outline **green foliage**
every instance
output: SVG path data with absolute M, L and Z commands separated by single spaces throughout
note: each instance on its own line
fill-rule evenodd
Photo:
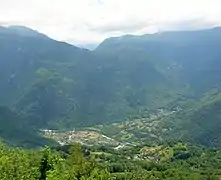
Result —
M 120 133 L 121 129 L 118 128 L 118 127 L 110 125 L 104 125 L 101 130 L 102 134 L 104 134 L 108 136 L 112 136 L 117 134 Z
M 0 150 L 0 179 L 5 180 L 11 179 L 12 180 L 25 180 L 29 179 L 31 180 L 38 179 L 39 177 L 38 167 L 40 158 L 41 157 L 33 152 L 26 152 L 22 150 L 12 149 L 7 148 L 3 145 L 1 145 Z
M 135 149 L 127 149 L 129 150 L 124 152 L 121 150 L 117 151 L 112 149 L 109 149 L 111 156 L 104 153 L 103 155 L 96 158 L 93 156 L 84 156 L 83 151 L 83 147 L 79 143 L 72 146 L 67 156 L 64 157 L 60 152 L 51 149 L 47 147 L 41 150 L 36 150 L 34 151 L 9 148 L 2 144 L 0 146 L 0 179 L 5 180 L 11 179 L 12 180 L 76 180 L 137 180 L 154 179 L 152 180 L 161 179 L 171 180 L 184 179 L 194 179 L 198 180 L 205 179 L 220 179 L 221 175 L 221 160 L 221 149 L 207 149 L 197 146 L 189 145 L 185 147 L 191 155 L 188 159 L 172 159 L 167 161 L 161 162 L 138 159 L 129 159 L 128 157 L 134 157 L 140 152 Z M 180 149 L 184 150 L 184 144 L 177 143 L 171 148 L 176 149 Z M 100 147 L 88 147 L 90 150 L 97 151 Z
M 12 149 L 8 148 L 1 144 L 0 149 L 0 179 L 5 180 L 28 180 L 26 179 L 35 180 L 56 180 L 78 179 L 85 180 L 83 179 L 98 180 L 105 180 L 109 178 L 109 174 L 106 170 L 102 169 L 91 160 L 85 159 L 81 151 L 81 146 L 79 145 L 74 146 L 70 156 L 66 159 L 64 159 L 56 152 L 51 151 L 48 147 L 39 152 L 25 151 L 17 149 Z

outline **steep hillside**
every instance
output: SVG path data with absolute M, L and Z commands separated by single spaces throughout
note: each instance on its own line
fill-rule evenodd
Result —
M 25 126 L 34 131 L 42 128 L 65 129 L 73 129 L 74 127 L 91 126 L 98 124 L 110 123 L 123 121 L 127 118 L 145 118 L 160 108 L 171 113 L 177 106 L 184 109 L 157 122 L 156 130 L 157 136 L 162 137 L 182 138 L 208 145 L 219 144 L 219 133 L 218 129 L 219 113 L 219 107 L 218 94 L 214 95 L 215 102 L 210 99 L 202 98 L 205 94 L 215 88 L 219 91 L 221 84 L 221 54 L 219 50 L 221 43 L 221 28 L 191 32 L 168 32 L 151 35 L 135 36 L 125 36 L 106 40 L 94 51 L 78 48 L 67 43 L 55 41 L 40 33 L 25 27 L 12 26 L 7 28 L 0 27 L 0 103 L 11 108 L 19 117 L 19 121 L 24 122 Z M 137 133 L 143 137 L 145 133 L 145 129 Z M 188 101 L 196 101 L 192 106 Z M 163 133 L 162 129 L 170 129 Z M 10 139 L 10 134 L 4 137 Z M 210 92 L 209 97 L 213 97 Z M 16 127 L 20 125 L 15 123 Z
M 221 142 L 220 121 L 221 123 L 221 113 L 220 109 L 221 105 L 221 95 L 220 91 L 217 91 L 209 93 L 204 97 L 198 101 L 194 101 L 186 104 L 186 108 L 181 110 L 173 115 L 163 118 L 159 126 L 163 129 L 167 129 L 163 134 L 164 137 L 170 139 L 179 139 L 201 144 L 208 146 L 220 146 Z
M 30 120 L 30 125 L 40 128 L 47 126 L 55 128 L 62 127 L 72 127 L 114 121 L 123 120 L 129 113 L 137 113 L 140 108 L 154 108 L 160 106 L 173 99 L 172 93 L 168 79 L 150 62 L 141 57 L 139 58 L 131 54 L 128 56 L 118 58 L 116 54 L 110 55 L 97 54 L 62 42 L 55 41 L 35 31 L 26 28 L 18 27 L 12 27 L 10 28 L 3 28 L 4 32 L 0 34 L 1 41 L 0 48 L 0 68 L 1 72 L 0 81 L 3 87 L 0 91 L 0 102 L 9 106 L 21 115 Z M 155 101 L 156 97 L 159 100 Z
M 31 148 L 44 146 L 45 144 L 56 145 L 56 143 L 48 139 L 44 138 L 39 135 L 38 136 L 38 131 L 33 131 L 30 127 L 26 125 L 25 119 L 23 119 L 6 107 L 0 107 L 0 125 L 1 123 L 0 130 L 0 136 L 4 141 L 13 146 L 18 146 L 27 148 L 27 147 Z
M 121 56 L 129 52 L 132 53 L 138 57 L 142 56 L 150 61 L 163 72 L 164 72 L 165 76 L 169 77 L 176 81 L 189 85 L 196 95 L 202 94 L 215 86 L 220 86 L 221 72 L 221 55 L 219 48 L 221 45 L 221 28 L 210 29 L 198 31 L 164 32 L 151 35 L 133 36 L 126 36 L 115 38 L 111 38 L 104 41 L 96 50 L 97 53 L 115 53 Z
M 0 30 L 0 80 L 2 87 L 0 91 L 0 97 L 1 103 L 7 104 L 13 102 L 23 92 L 25 88 L 29 87 L 33 81 L 35 77 L 35 72 L 38 68 L 45 67 L 53 67 L 56 63 L 60 62 L 69 61 L 73 61 L 77 59 L 84 59 L 85 55 L 87 59 L 88 50 L 83 50 L 78 48 L 62 42 L 58 42 L 47 37 L 37 32 L 24 27 L 25 28 L 12 27 L 6 28 L 2 27 Z

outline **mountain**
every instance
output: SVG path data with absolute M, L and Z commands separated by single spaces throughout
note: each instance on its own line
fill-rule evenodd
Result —
M 95 50 L 98 45 L 97 43 L 89 43 L 87 44 L 74 44 L 78 47 L 81 47 L 82 49 L 82 47 L 87 49 L 91 51 Z
M 0 29 L 0 52 L 1 50 L 0 59 L 0 80 L 3 86 L 3 87 L 0 91 L 0 99 L 2 103 L 6 103 L 13 102 L 24 89 L 22 88 L 28 87 L 34 78 L 36 69 L 46 66 L 52 62 L 52 64 L 56 62 L 59 63 L 59 61 L 71 61 L 75 59 L 83 59 L 82 55 L 85 51 L 86 57 L 88 51 L 86 50 L 75 47 L 66 43 L 56 41 L 51 39 L 32 30 L 26 28 L 16 27 L 10 27 L 8 28 L 3 28 L 3 34 Z M 24 32 L 29 32 L 33 35 L 24 36 Z
M 26 37 L 30 37 L 43 38 L 48 38 L 47 36 L 43 34 L 31 29 L 27 27 L 21 26 L 8 26 L 6 27 L 0 26 L 0 33 L 6 35 L 14 35 Z
M 212 29 L 196 31 L 187 31 L 167 32 L 157 33 L 152 35 L 132 36 L 126 36 L 115 38 L 111 38 L 106 40 L 97 47 L 96 52 L 103 53 L 116 53 L 120 55 L 130 53 L 137 54 L 137 56 L 143 55 L 147 59 L 151 60 L 155 65 L 164 72 L 166 76 L 170 75 L 178 81 L 191 86 L 191 89 L 194 90 L 196 95 L 202 94 L 208 92 L 206 91 L 216 86 L 220 86 L 221 71 L 220 67 L 221 63 L 220 59 L 221 55 L 219 48 L 221 45 L 221 28 L 217 27 Z
M 199 31 L 165 32 L 151 35 L 135 36 L 129 35 L 121 37 L 107 39 L 92 52 L 63 42 L 56 41 L 38 32 L 25 27 L 12 26 L 12 27 L 0 27 L 0 81 L 1 85 L 0 92 L 0 104 L 8 107 L 19 116 L 19 122 L 32 131 L 36 132 L 43 128 L 63 129 L 68 130 L 77 127 L 92 126 L 98 124 L 106 124 L 116 122 L 121 122 L 128 118 L 145 117 L 158 109 L 165 109 L 171 112 L 174 108 L 181 107 L 183 111 L 162 122 L 161 128 L 172 124 L 172 131 L 164 137 L 178 137 L 205 144 L 220 135 L 216 130 L 212 136 L 211 132 L 219 121 L 219 116 L 213 117 L 210 113 L 219 114 L 218 107 L 211 102 L 208 106 L 209 110 L 196 106 L 195 114 L 188 110 L 193 106 L 188 103 L 194 101 L 204 105 L 206 95 L 215 90 L 220 92 L 221 82 L 221 54 L 219 50 L 221 43 L 221 29 L 217 28 Z M 203 115 L 202 123 L 206 125 L 197 129 L 202 133 L 198 135 L 194 129 L 200 124 L 199 117 L 205 110 L 208 114 Z M 209 117 L 213 118 L 214 126 L 208 127 Z M 211 138 L 207 141 L 201 140 L 211 133 Z M 8 135 L 3 138 L 11 140 Z
M 174 139 L 183 139 L 208 146 L 218 146 L 221 144 L 220 139 L 221 135 L 219 132 L 221 116 L 220 115 L 220 110 L 221 64 L 221 52 L 218 50 L 221 45 L 221 28 L 217 27 L 218 28 L 196 31 L 192 31 L 164 32 L 151 35 L 134 36 L 130 35 L 114 38 L 110 38 L 101 43 L 96 50 L 97 53 L 111 54 L 115 53 L 121 56 L 129 54 L 146 57 L 146 61 L 151 61 L 164 75 L 164 76 L 172 79 L 174 83 L 187 88 L 183 98 L 175 100 L 172 104 L 176 106 L 182 106 L 183 110 L 162 120 L 162 124 L 160 124 L 159 129 L 169 129 L 165 134 L 161 131 L 157 132 L 163 137 L 166 137 Z
M 20 115 L 30 119 L 30 126 L 39 128 L 46 127 L 50 127 L 57 128 L 62 127 L 71 128 L 76 126 L 89 125 L 106 122 L 123 120 L 128 114 L 136 112 L 148 105 L 151 107 L 157 107 L 162 105 L 162 99 L 170 99 L 171 92 L 168 91 L 170 85 L 162 73 L 157 70 L 151 62 L 146 61 L 141 57 L 135 62 L 132 55 L 128 58 L 124 57 L 118 58 L 118 55 L 107 55 L 99 54 L 64 43 L 40 36 L 26 36 L 15 34 L 6 34 L 2 33 L 0 36 L 2 39 L 0 42 L 0 68 L 1 76 L 0 81 L 4 87 L 0 91 L 0 102 L 4 105 L 9 106 Z M 158 93 L 159 86 L 166 91 L 162 93 Z M 153 101 L 156 97 L 159 99 L 157 104 Z

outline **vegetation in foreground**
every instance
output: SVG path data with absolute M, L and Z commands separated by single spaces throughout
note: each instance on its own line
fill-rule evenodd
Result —
M 145 179 L 149 180 L 162 179 L 176 180 L 181 179 L 193 179 L 197 180 L 206 179 L 221 179 L 221 150 L 217 149 L 204 149 L 206 148 L 180 143 L 169 143 L 169 144 L 156 147 L 137 147 L 119 150 L 115 150 L 105 147 L 82 147 L 79 143 L 72 146 L 65 146 L 57 148 L 46 148 L 36 151 L 29 150 L 13 149 L 1 144 L 0 149 L 0 179 L 3 180 L 74 180 L 141 180 Z

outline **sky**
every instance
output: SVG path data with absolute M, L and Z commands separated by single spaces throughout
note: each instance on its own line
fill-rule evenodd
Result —
M 99 43 L 108 37 L 119 36 L 126 34 L 133 34 L 138 35 L 142 34 L 173 30 L 191 30 L 208 28 L 221 25 L 221 0 L 0 0 L 0 25 L 22 25 L 27 26 L 45 34 L 52 38 L 78 45 L 91 44 Z

